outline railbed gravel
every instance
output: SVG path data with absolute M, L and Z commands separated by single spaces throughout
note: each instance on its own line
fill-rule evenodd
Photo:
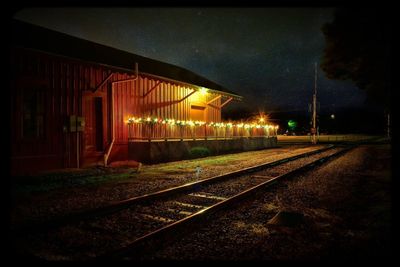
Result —
M 160 201 L 151 202 L 149 205 L 138 205 L 125 210 L 120 211 L 111 215 L 99 218 L 94 221 L 82 222 L 52 230 L 45 233 L 35 234 L 18 241 L 21 243 L 29 244 L 30 253 L 46 259 L 63 259 L 76 260 L 89 259 L 95 256 L 120 247 L 148 233 L 185 217 L 187 217 L 178 211 L 190 211 L 195 212 L 201 209 L 177 207 L 176 201 L 189 204 L 204 206 L 210 206 L 220 201 L 206 198 L 200 198 L 185 194 Z M 201 187 L 196 191 L 203 193 L 219 196 L 230 197 L 244 190 L 269 179 L 314 161 L 318 159 L 335 153 L 344 148 L 336 148 L 321 153 L 292 161 L 268 169 L 216 184 Z M 146 214 L 171 220 L 171 222 L 162 221 L 146 218 Z M 252 175 L 266 175 L 267 179 L 252 178 Z
M 392 255 L 391 230 L 391 194 L 390 150 L 378 153 L 379 149 L 361 146 L 319 167 L 315 171 L 303 174 L 278 185 L 268 192 L 258 194 L 253 198 L 246 200 L 224 212 L 219 213 L 210 220 L 198 226 L 195 231 L 183 235 L 173 242 L 157 251 L 150 251 L 126 259 L 135 260 L 221 260 L 225 261 L 242 260 L 323 260 L 348 262 L 348 260 L 376 260 L 380 263 L 391 260 Z M 297 212 L 304 215 L 304 222 L 294 227 L 267 224 L 279 211 Z
M 275 161 L 286 157 L 304 153 L 312 150 L 316 150 L 325 147 L 325 145 L 318 145 L 313 147 L 305 146 L 296 146 L 277 148 L 273 148 L 259 151 L 247 152 L 242 153 L 244 160 L 230 164 L 211 166 L 203 169 L 198 179 L 194 173 L 180 172 L 178 167 L 177 172 L 172 172 L 167 175 L 154 175 L 149 178 L 144 179 L 132 173 L 132 178 L 116 181 L 111 181 L 97 185 L 85 186 L 77 186 L 52 190 L 44 193 L 32 193 L 28 195 L 20 195 L 12 196 L 12 206 L 10 214 L 10 225 L 17 224 L 29 221 L 43 221 L 64 214 L 104 206 L 113 202 L 150 193 L 191 182 L 201 180 L 233 171 L 267 162 Z M 133 170 L 125 168 L 101 168 L 96 170 L 89 169 L 87 172 L 91 175 L 103 175 L 112 173 L 128 173 Z M 181 162 L 196 162 L 203 159 L 187 160 Z M 180 164 L 178 163 L 163 163 L 156 166 L 165 166 L 169 164 Z M 221 156 L 210 157 L 210 159 L 217 159 Z M 62 177 L 68 177 L 67 173 L 62 174 Z M 149 164 L 146 168 L 152 168 Z M 77 175 L 77 177 L 85 175 L 83 174 Z

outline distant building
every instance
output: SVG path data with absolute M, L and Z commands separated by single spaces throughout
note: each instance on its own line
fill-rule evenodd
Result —
M 242 129 L 234 129 L 228 125 L 215 125 L 221 122 L 221 108 L 233 100 L 240 101 L 242 97 L 186 69 L 140 56 L 54 31 L 15 20 L 12 25 L 11 52 L 11 75 L 10 79 L 11 99 L 11 174 L 21 174 L 52 169 L 73 168 L 97 164 L 107 164 L 113 161 L 131 159 L 147 162 L 163 161 L 184 158 L 191 146 L 207 146 L 210 150 L 222 151 L 232 149 L 256 149 L 276 145 L 274 131 L 252 128 L 247 132 Z M 248 145 L 232 137 L 264 137 L 252 140 Z M 217 139 L 225 139 L 224 143 Z M 270 137 L 266 142 L 265 136 Z

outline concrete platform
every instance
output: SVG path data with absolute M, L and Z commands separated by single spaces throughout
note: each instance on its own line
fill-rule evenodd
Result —
M 182 140 L 167 141 L 163 140 L 151 141 L 129 141 L 127 149 L 129 160 L 133 160 L 145 163 L 153 163 L 173 161 L 191 158 L 193 155 L 189 152 L 195 147 L 207 148 L 211 155 L 217 155 L 227 153 L 257 150 L 274 147 L 277 147 L 277 137 L 249 137 L 247 138 L 228 139 L 196 140 Z

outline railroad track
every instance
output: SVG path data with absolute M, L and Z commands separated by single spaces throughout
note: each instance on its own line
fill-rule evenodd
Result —
M 60 235 L 62 239 L 74 238 L 74 233 L 87 233 L 86 238 L 95 234 L 110 238 L 103 242 L 104 246 L 100 248 L 92 247 L 90 252 L 80 256 L 87 259 L 108 259 L 130 257 L 136 253 L 140 253 L 149 246 L 154 248 L 171 240 L 180 233 L 195 226 L 197 222 L 202 221 L 220 209 L 236 203 L 240 200 L 253 194 L 281 180 L 308 170 L 348 151 L 351 147 L 328 146 L 328 147 L 283 159 L 199 181 L 150 194 L 117 202 L 109 206 L 63 217 L 44 223 L 25 228 L 25 233 L 29 234 L 38 235 L 37 239 L 53 237 L 57 240 L 61 233 L 72 232 L 71 236 Z M 58 233 L 49 232 L 49 228 L 61 228 Z M 290 164 L 301 165 L 290 168 Z M 44 233 L 37 233 L 45 229 Z
M 45 221 L 40 220 L 28 221 L 24 224 L 16 224 L 11 227 L 11 231 L 21 233 L 25 233 L 39 231 L 46 231 L 52 228 L 59 227 L 66 224 L 73 223 L 97 217 L 104 216 L 114 213 L 140 203 L 165 197 L 173 194 L 190 190 L 195 187 L 211 184 L 243 174 L 252 172 L 281 165 L 281 164 L 323 152 L 335 148 L 335 145 L 330 145 L 323 148 L 292 156 L 275 161 L 262 164 L 246 168 L 201 180 L 201 181 L 194 182 L 151 193 L 114 202 L 108 205 L 92 209 L 83 210 L 81 211 L 59 216 Z

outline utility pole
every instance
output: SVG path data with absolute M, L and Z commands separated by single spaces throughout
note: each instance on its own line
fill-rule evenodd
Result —
M 316 144 L 317 143 L 316 134 L 316 120 L 317 104 L 316 106 L 317 100 L 316 101 L 317 91 L 317 64 L 315 61 L 315 82 L 314 87 L 313 102 L 313 106 L 312 123 L 312 131 L 311 129 L 312 137 L 312 144 Z
M 390 113 L 388 110 L 387 117 L 387 137 L 390 141 L 391 136 L 390 129 Z

